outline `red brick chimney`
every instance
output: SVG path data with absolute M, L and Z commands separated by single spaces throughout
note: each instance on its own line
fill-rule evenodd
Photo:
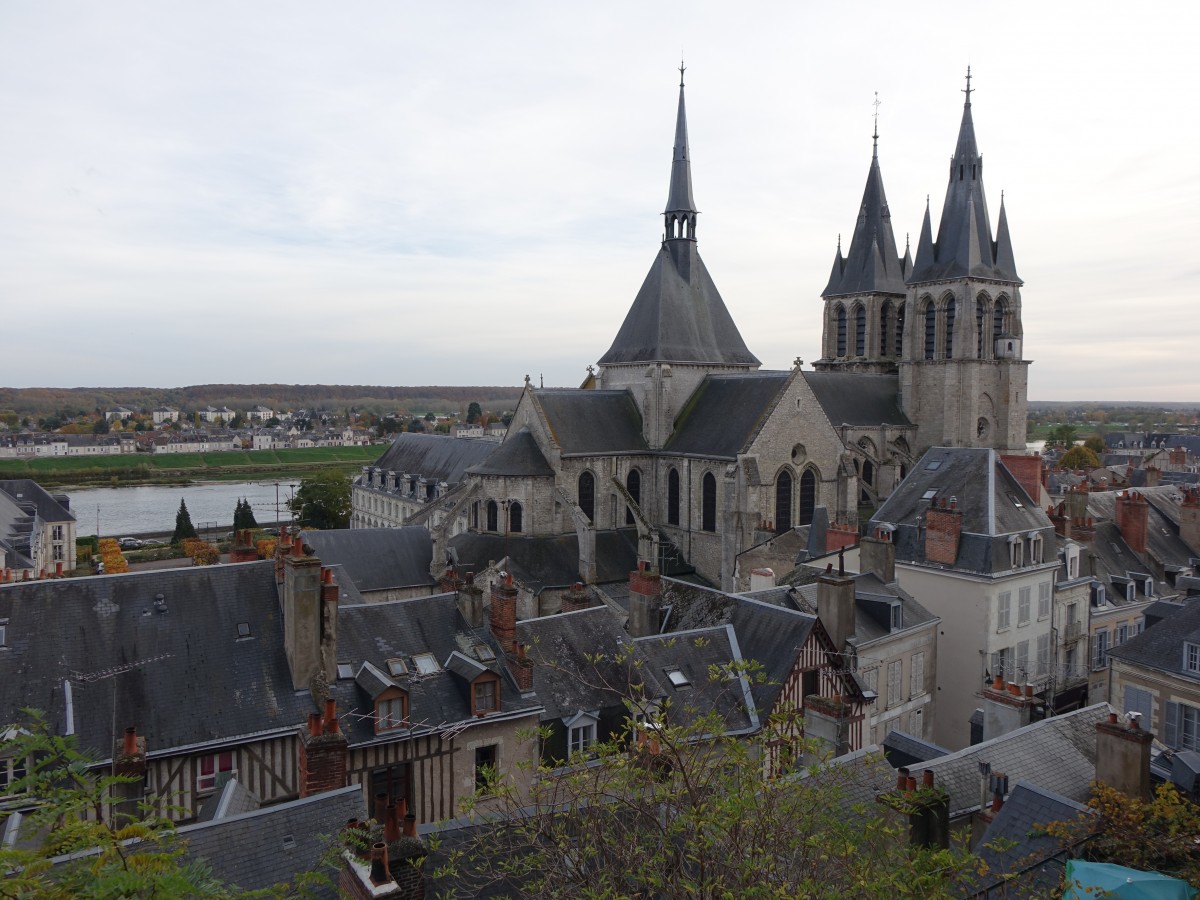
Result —
M 1055 506 L 1052 504 L 1047 507 L 1046 511 L 1047 515 L 1054 527 L 1056 534 L 1062 537 L 1071 538 L 1072 519 L 1066 513 L 1067 503 L 1064 501 Z
M 956 500 L 952 497 L 948 507 L 945 499 L 940 500 L 942 505 L 938 505 L 935 497 L 925 515 L 925 557 L 927 561 L 940 563 L 946 565 L 954 565 L 957 559 L 962 527 L 962 514 L 956 507 Z
M 1195 553 L 1200 554 L 1200 488 L 1189 487 L 1183 489 L 1183 499 L 1180 509 L 1180 518 L 1179 523 L 1181 540 Z
M 449 565 L 439 578 L 439 591 L 443 593 L 457 592 L 463 585 L 463 582 L 458 576 L 455 568 Z
M 507 664 L 512 675 L 522 693 L 532 691 L 534 682 L 534 665 L 532 660 L 528 658 L 526 646 L 522 644 L 517 644 L 515 653 L 507 656 Z
M 1143 496 L 1133 491 L 1119 493 L 1116 499 L 1116 524 L 1126 542 L 1133 551 L 1140 554 L 1145 552 L 1148 526 L 1148 504 Z
M 1178 447 L 1169 449 L 1168 458 L 1169 465 L 1174 471 L 1179 471 L 1186 467 L 1187 461 L 1187 450 L 1183 447 Z
M 576 582 L 570 589 L 562 595 L 561 602 L 561 612 L 566 613 L 586 609 L 590 606 L 590 597 L 582 582 Z
M 659 633 L 661 625 L 661 597 L 662 587 L 659 573 L 648 567 L 644 561 L 639 561 L 637 570 L 630 573 L 629 579 L 630 593 L 630 612 L 626 627 L 629 634 L 634 637 L 641 637 Z
M 1030 455 L 1002 454 L 1001 459 L 1006 467 L 1026 492 L 1035 504 L 1039 503 L 1040 489 L 1043 483 L 1043 474 L 1044 466 L 1041 456 L 1037 454 Z
M 826 534 L 826 552 L 831 553 L 846 547 L 851 547 L 859 544 L 859 536 L 857 527 L 850 523 L 843 523 L 835 522 L 828 527 Z
M 299 793 L 303 797 L 343 787 L 347 785 L 348 749 L 347 739 L 340 728 L 336 713 L 336 700 L 327 699 L 324 714 L 316 713 L 310 714 L 307 726 L 302 728 L 298 745 Z
M 114 775 L 125 776 L 137 779 L 136 781 L 113 785 L 113 813 L 135 819 L 141 819 L 144 814 L 140 807 L 144 799 L 144 780 L 147 770 L 146 739 L 137 735 L 136 728 L 132 726 L 126 728 L 120 742 L 115 748 Z
M 506 654 L 516 652 L 516 638 L 515 629 L 517 617 L 517 605 L 518 589 L 514 586 L 511 574 L 505 573 L 501 582 L 493 586 L 491 594 L 490 623 L 492 633 Z
M 241 529 L 236 532 L 235 540 L 230 550 L 230 562 L 247 562 L 257 560 L 258 556 L 257 549 L 252 538 L 252 532 L 248 529 Z

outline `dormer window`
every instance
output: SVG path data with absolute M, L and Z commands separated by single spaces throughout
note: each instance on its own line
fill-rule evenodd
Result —
M 1152 578 L 1146 578 L 1143 583 L 1143 587 L 1144 593 L 1147 598 L 1152 598 L 1154 595 L 1154 584 Z
M 471 712 L 475 715 L 485 714 L 497 711 L 499 707 L 499 678 L 483 676 L 472 685 L 473 708 Z
M 1103 607 L 1107 605 L 1106 590 L 1105 586 L 1102 584 L 1095 584 L 1093 587 L 1093 596 L 1094 602 L 1097 607 Z
M 891 631 L 899 630 L 903 628 L 903 608 L 901 604 L 897 603 L 892 605 L 891 612 Z
M 0 798 L 17 792 L 12 786 L 25 777 L 27 773 L 26 757 L 19 758 L 8 758 L 0 759 Z
M 401 693 L 390 696 L 381 696 L 376 702 L 376 733 L 407 727 L 408 715 L 408 699 L 405 694 Z
M 1020 536 L 1014 535 L 1009 538 L 1010 558 L 1010 564 L 1012 568 L 1017 568 L 1023 565 L 1023 543 Z
M 1200 675 L 1200 644 L 1188 642 L 1184 643 L 1184 651 L 1183 668 L 1185 672 Z

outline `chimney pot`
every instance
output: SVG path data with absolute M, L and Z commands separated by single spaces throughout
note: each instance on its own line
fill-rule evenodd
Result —
M 316 737 L 321 735 L 323 728 L 322 717 L 320 713 L 309 713 L 308 722 L 309 735 Z
M 371 868 L 370 877 L 373 885 L 381 885 L 391 880 L 388 873 L 387 856 L 387 847 L 385 842 L 376 842 L 371 849 Z
M 897 778 L 896 789 L 900 791 L 904 790 L 906 786 L 909 769 L 903 767 L 897 768 Z
M 1027 699 L 1032 699 L 1034 696 L 1034 685 L 1030 683 L 1026 683 L 1024 687 L 1024 694 Z
M 325 732 L 330 734 L 339 732 L 339 726 L 336 711 L 336 701 L 333 697 L 325 700 L 324 728 Z
M 907 791 L 912 791 L 916 790 L 916 778 L 910 775 L 906 777 L 906 782 L 905 787 Z
M 137 754 L 137 742 L 136 727 L 130 726 L 125 729 L 123 749 L 124 755 L 129 756 L 133 756 Z
M 378 825 L 384 826 L 387 818 L 387 808 L 389 796 L 386 792 L 378 792 L 375 794 L 374 813 L 374 818 Z
M 394 842 L 399 839 L 400 831 L 396 813 L 396 805 L 390 799 L 385 808 L 384 837 L 384 842 L 389 844 Z
M 406 814 L 404 817 L 404 824 L 403 831 L 404 835 L 414 838 L 417 836 L 416 823 L 416 818 L 415 814 Z
M 1117 714 L 1114 712 L 1110 712 L 1108 715 L 1108 720 L 1109 724 L 1117 724 L 1118 720 Z
M 933 788 L 935 781 L 935 774 L 933 770 L 929 769 L 925 769 L 923 772 L 923 786 L 927 788 Z

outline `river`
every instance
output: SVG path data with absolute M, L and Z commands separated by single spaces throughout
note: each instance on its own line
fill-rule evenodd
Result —
M 77 520 L 77 532 L 80 537 L 97 534 L 97 521 L 100 536 L 115 537 L 173 532 L 181 498 L 185 501 L 193 523 L 199 532 L 227 532 L 232 526 L 234 512 L 238 499 L 246 498 L 250 503 L 258 524 L 265 527 L 276 524 L 278 515 L 284 523 L 290 521 L 286 503 L 298 485 L 298 481 L 266 482 L 217 482 L 175 486 L 159 485 L 75 489 L 68 491 L 71 509 Z

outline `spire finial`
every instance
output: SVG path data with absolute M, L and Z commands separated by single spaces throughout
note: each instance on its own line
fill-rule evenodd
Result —
M 971 79 L 971 73 L 970 66 L 968 65 L 966 77 L 966 87 L 963 92 L 966 96 L 965 106 L 970 106 L 970 94 L 972 93 L 972 89 L 970 85 Z
M 910 233 L 906 232 L 906 248 L 905 252 L 907 256 L 910 251 Z
M 680 88 L 684 87 L 684 75 L 686 68 L 684 64 L 683 58 L 681 56 L 681 63 L 679 69 L 681 78 L 680 83 Z
M 878 96 L 878 92 L 875 92 L 875 98 L 873 102 L 875 109 L 874 115 L 873 150 L 873 157 L 877 157 L 878 129 L 879 107 L 881 103 Z
M 837 240 L 837 252 L 840 256 L 841 252 L 841 235 L 839 232 Z

